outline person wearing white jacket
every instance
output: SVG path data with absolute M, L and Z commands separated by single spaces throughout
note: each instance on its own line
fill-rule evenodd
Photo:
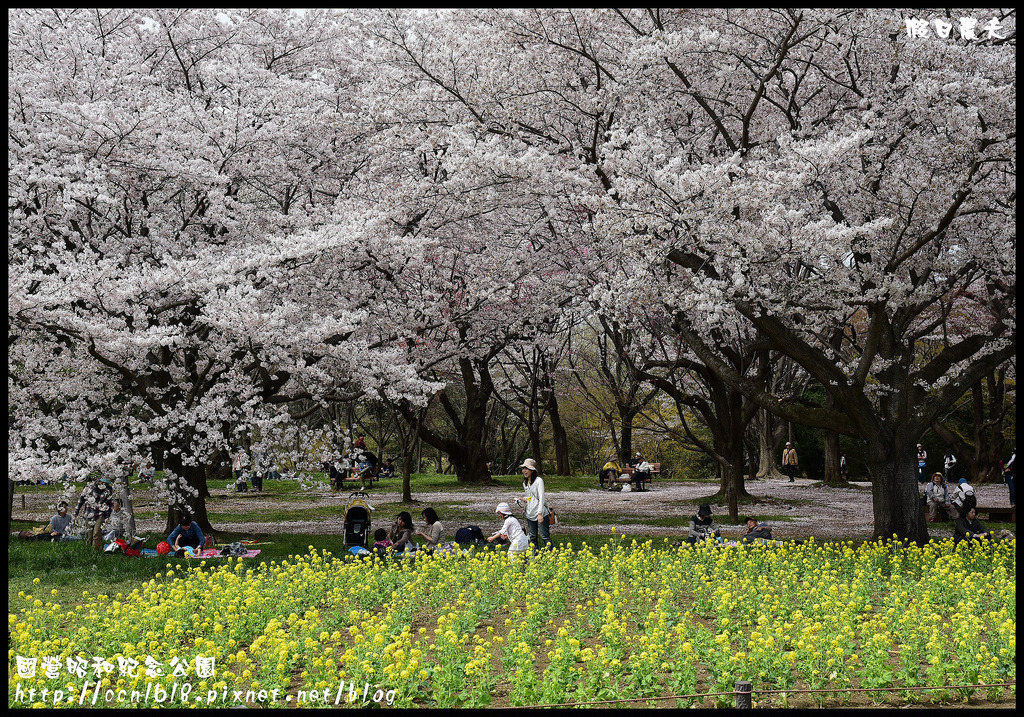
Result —
M 509 542 L 509 559 L 514 562 L 516 555 L 524 553 L 529 548 L 529 542 L 518 520 L 514 518 L 508 503 L 500 503 L 494 511 L 505 519 L 500 529 L 486 539 L 489 543 L 500 537 L 506 538 Z
M 550 546 L 550 510 L 546 502 L 544 480 L 539 474 L 535 460 L 528 457 L 521 466 L 524 478 L 523 487 L 526 494 L 526 502 L 525 511 L 530 541 L 537 547 Z

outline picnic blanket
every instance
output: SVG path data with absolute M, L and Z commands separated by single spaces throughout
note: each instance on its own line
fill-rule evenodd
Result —
M 204 559 L 229 557 L 220 554 L 220 550 L 215 548 L 207 548 L 191 559 Z M 143 557 L 175 557 L 172 555 L 159 556 L 156 550 L 150 549 L 143 549 L 141 552 Z M 262 551 L 258 549 L 254 550 L 250 549 L 244 555 L 234 556 L 232 557 L 247 558 L 258 556 Z

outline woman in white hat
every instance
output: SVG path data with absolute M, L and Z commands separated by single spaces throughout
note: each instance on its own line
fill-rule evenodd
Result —
M 539 547 L 550 546 L 550 510 L 546 503 L 544 479 L 540 477 L 534 458 L 527 458 L 521 466 L 524 478 L 523 487 L 526 494 L 526 504 L 525 511 L 530 542 Z
M 518 520 L 512 516 L 511 508 L 508 503 L 503 502 L 498 505 L 495 512 L 505 518 L 502 527 L 486 539 L 489 543 L 500 537 L 506 538 L 510 542 L 509 553 L 510 562 L 515 560 L 515 555 L 523 553 L 529 548 L 529 542 Z

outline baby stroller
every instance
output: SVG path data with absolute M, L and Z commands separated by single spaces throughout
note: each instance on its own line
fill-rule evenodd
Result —
M 350 494 L 350 500 L 346 508 L 344 523 L 344 546 L 358 546 L 368 548 L 368 538 L 370 534 L 371 518 L 370 514 L 374 509 L 366 500 L 369 496 L 365 492 L 358 491 Z

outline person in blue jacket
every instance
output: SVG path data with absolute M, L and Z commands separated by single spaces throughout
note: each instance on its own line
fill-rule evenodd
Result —
M 173 552 L 188 546 L 202 550 L 204 543 L 204 536 L 198 525 L 194 522 L 189 514 L 185 513 L 182 517 L 179 524 L 168 537 L 167 541 L 172 547 Z

